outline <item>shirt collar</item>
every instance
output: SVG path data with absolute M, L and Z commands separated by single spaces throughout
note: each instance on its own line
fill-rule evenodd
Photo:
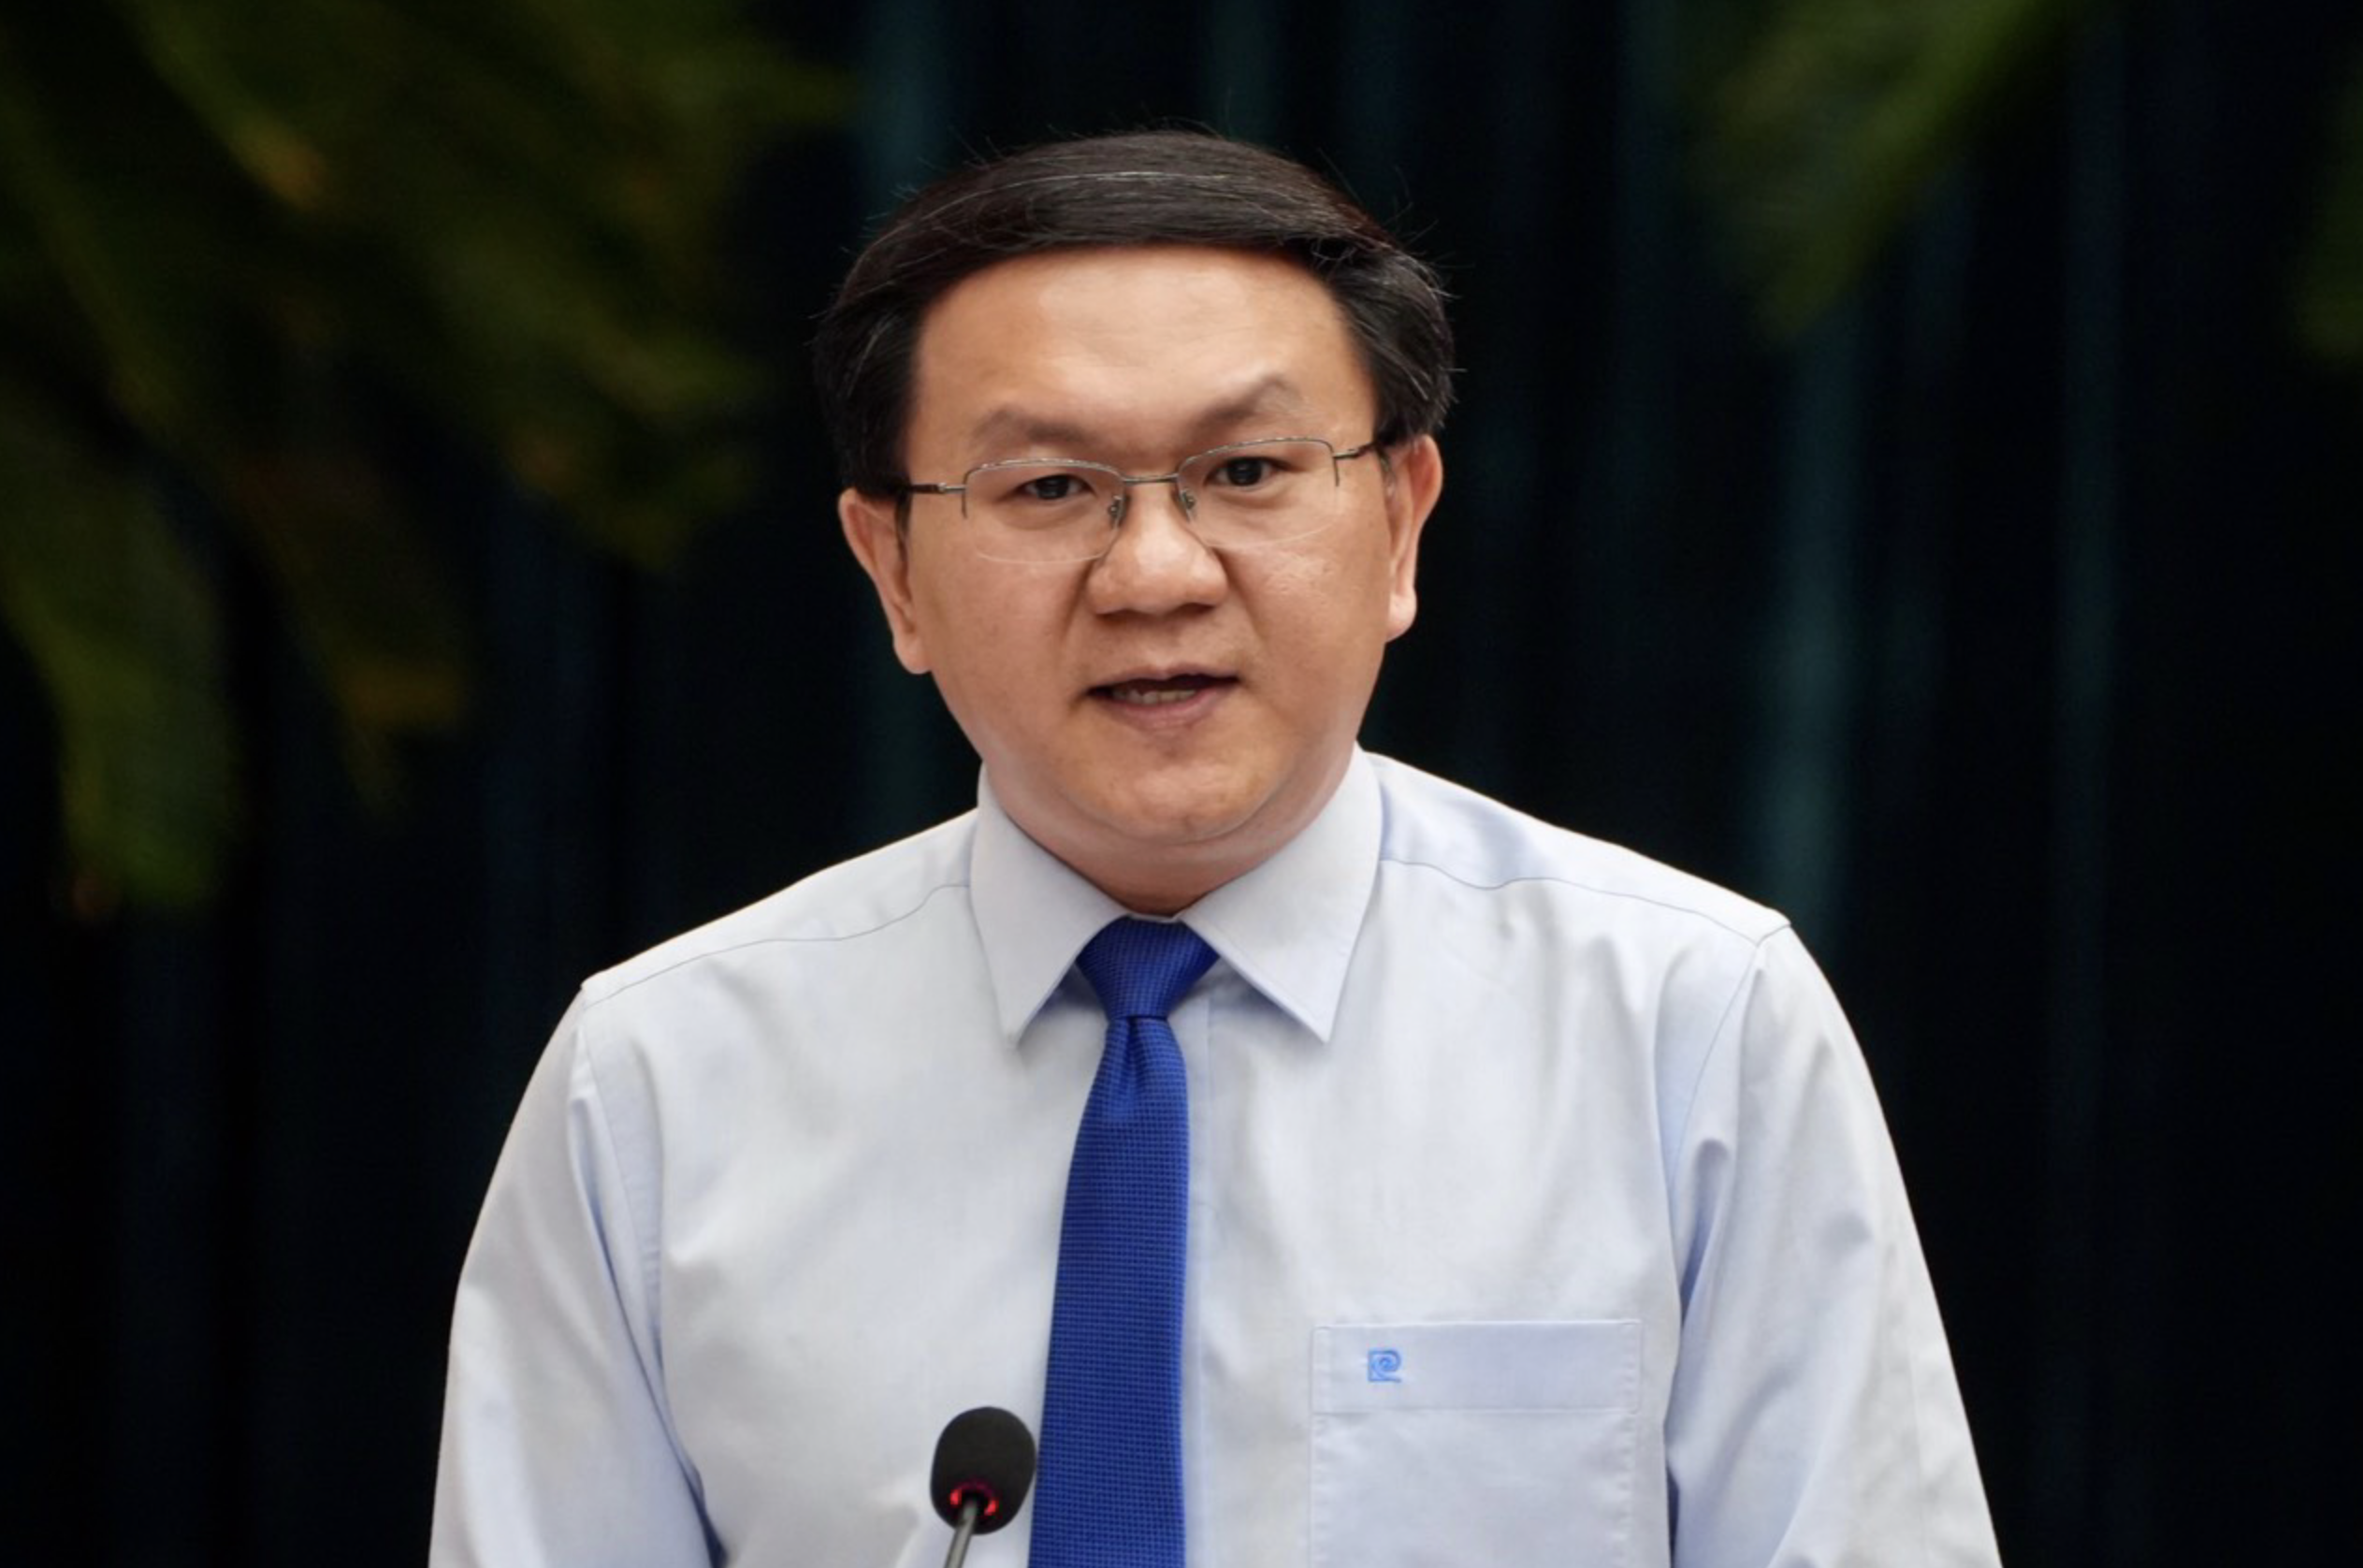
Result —
M 1180 915 L 1248 982 L 1319 1038 L 1328 1038 L 1375 878 L 1383 815 L 1378 782 L 1368 756 L 1356 748 L 1339 788 L 1312 822 L 1262 864 L 1206 895 Z M 1086 941 L 1125 909 L 1028 837 L 998 805 L 988 777 L 979 777 L 978 820 L 970 872 L 971 897 L 1004 1035 L 1014 1041 L 1063 980 Z

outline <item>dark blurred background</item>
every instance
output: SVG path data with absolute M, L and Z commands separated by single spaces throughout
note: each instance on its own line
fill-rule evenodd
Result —
M 802 355 L 809 324 L 871 217 L 932 171 L 1051 134 L 1187 120 L 1268 141 L 1333 171 L 1444 269 L 1466 365 L 1416 631 L 1395 652 L 1370 744 L 1788 908 L 1847 997 L 1887 1103 L 1951 1331 L 2006 1557 L 2016 1568 L 2358 1560 L 2355 1247 L 2363 1131 L 2354 996 L 2357 524 L 2363 517 L 2363 13 L 2348 0 L 1674 0 L 1289 3 L 723 5 L 719 0 L 131 0 L 0 9 L 0 1562 L 33 1564 L 414 1563 L 425 1551 L 450 1290 L 507 1117 L 547 1031 L 581 975 L 972 799 L 974 766 L 926 688 L 901 675 L 839 536 Z

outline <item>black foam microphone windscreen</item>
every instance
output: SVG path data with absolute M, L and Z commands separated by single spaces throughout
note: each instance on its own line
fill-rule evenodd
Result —
M 998 1407 L 980 1407 L 961 1413 L 950 1421 L 938 1440 L 931 1477 L 931 1498 L 940 1517 L 957 1529 L 964 1503 L 978 1503 L 973 1528 L 975 1533 L 989 1533 L 1008 1524 L 1021 1507 L 1034 1476 L 1037 1448 L 1029 1430 L 1020 1418 Z

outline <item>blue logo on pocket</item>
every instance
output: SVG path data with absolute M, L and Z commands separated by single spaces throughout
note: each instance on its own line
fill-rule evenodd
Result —
M 1378 1348 L 1367 1352 L 1367 1379 L 1371 1384 L 1401 1384 L 1402 1357 L 1399 1351 L 1392 1348 Z

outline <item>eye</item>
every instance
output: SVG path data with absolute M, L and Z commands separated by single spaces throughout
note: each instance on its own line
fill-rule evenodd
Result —
M 1023 481 L 1015 487 L 1015 494 L 1048 502 L 1053 502 L 1073 499 L 1085 492 L 1086 487 L 1080 476 L 1068 471 L 1043 473 Z
M 1239 454 L 1226 457 L 1213 467 L 1207 481 L 1210 485 L 1231 488 L 1252 488 L 1279 477 L 1283 472 L 1283 464 L 1270 456 Z
M 1280 504 L 1295 497 L 1307 474 L 1327 460 L 1328 449 L 1321 442 L 1297 439 L 1278 439 L 1242 443 L 1192 458 L 1186 482 L 1231 503 Z
M 1085 465 L 1061 461 L 1026 459 L 989 465 L 975 471 L 975 499 L 982 504 L 1007 513 L 1064 513 L 1070 508 L 1095 501 L 1100 477 Z

